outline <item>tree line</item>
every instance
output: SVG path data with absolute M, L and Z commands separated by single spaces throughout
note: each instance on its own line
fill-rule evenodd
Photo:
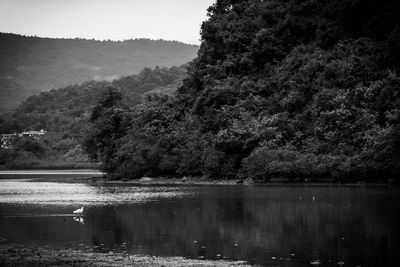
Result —
M 154 98 L 131 108 L 123 102 L 124 93 L 112 86 L 107 89 L 91 113 L 89 129 L 84 139 L 84 147 L 90 157 L 101 161 L 103 169 L 115 178 L 137 178 L 145 175 L 204 176 L 219 178 L 248 178 L 266 180 L 278 177 L 293 180 L 328 178 L 343 181 L 384 181 L 400 178 L 400 78 L 398 74 L 400 66 L 400 6 L 396 1 L 320 0 L 219 0 L 207 10 L 209 19 L 202 24 L 201 33 L 202 43 L 197 57 L 187 66 L 188 75 L 176 92 L 168 97 Z
M 93 108 L 110 86 L 117 88 L 125 96 L 120 100 L 128 107 L 132 107 L 138 104 L 151 99 L 167 99 L 171 93 L 179 87 L 186 74 L 184 65 L 183 67 L 159 68 L 145 68 L 137 75 L 126 76 L 112 81 L 90 81 L 80 84 L 73 85 L 32 96 L 28 98 L 12 112 L 5 113 L 0 116 L 0 133 L 16 133 L 28 130 L 44 130 L 48 132 L 41 138 L 35 139 L 27 137 L 21 138 L 13 138 L 11 149 L 0 148 L 0 164 L 8 168 L 56 168 L 93 166 L 82 146 L 82 143 L 86 134 L 88 122 Z

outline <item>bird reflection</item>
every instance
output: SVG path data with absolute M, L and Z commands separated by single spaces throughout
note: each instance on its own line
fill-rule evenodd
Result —
M 78 223 L 83 225 L 84 223 L 84 219 L 85 218 L 76 216 L 72 218 L 74 219 L 73 220 Z

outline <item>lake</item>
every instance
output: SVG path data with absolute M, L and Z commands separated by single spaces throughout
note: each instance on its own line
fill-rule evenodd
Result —
M 98 185 L 87 183 L 71 183 L 36 181 L 32 179 L 0 179 L 0 242 L 17 244 L 80 249 L 84 251 L 117 252 L 163 256 L 181 256 L 198 259 L 212 259 L 245 260 L 252 264 L 268 266 L 306 266 L 312 263 L 322 266 L 400 266 L 400 218 L 398 214 L 400 209 L 400 189 L 391 187 L 351 187 L 275 186 L 271 187 L 255 186 L 133 186 L 117 184 Z M 85 210 L 83 217 L 73 217 L 72 211 L 83 206 Z M 18 178 L 30 178 L 22 174 Z

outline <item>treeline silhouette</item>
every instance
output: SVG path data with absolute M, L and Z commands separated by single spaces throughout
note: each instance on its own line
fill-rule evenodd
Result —
M 384 181 L 400 178 L 400 128 L 399 124 L 400 106 L 400 79 L 398 75 L 400 64 L 400 4 L 394 0 L 383 1 L 335 0 L 219 0 L 208 9 L 209 18 L 201 27 L 202 42 L 197 58 L 190 63 L 188 76 L 173 98 L 154 99 L 130 109 L 123 101 L 124 97 L 116 88 L 109 88 L 92 112 L 91 129 L 85 139 L 85 147 L 91 157 L 102 161 L 102 168 L 115 178 L 137 178 L 145 175 L 204 176 L 219 178 L 251 178 L 265 180 L 278 177 L 293 181 L 297 180 L 326 178 L 344 181 Z

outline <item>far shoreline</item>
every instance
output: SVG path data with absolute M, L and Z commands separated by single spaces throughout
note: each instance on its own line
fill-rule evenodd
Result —
M 79 169 L 38 169 L 0 170 L 0 180 L 11 179 L 20 179 L 29 180 L 32 182 L 50 182 L 73 183 L 106 184 L 126 185 L 135 186 L 177 186 L 175 185 L 188 186 L 217 185 L 222 186 L 268 186 L 272 187 L 285 186 L 307 186 L 322 187 L 326 186 L 345 187 L 374 187 L 399 186 L 400 184 L 392 181 L 382 182 L 368 182 L 364 181 L 348 182 L 330 179 L 300 179 L 296 181 L 291 181 L 284 178 L 272 178 L 268 180 L 254 180 L 250 178 L 244 179 L 217 179 L 206 177 L 197 176 L 191 177 L 145 177 L 134 179 L 111 179 L 105 175 L 107 174 L 97 169 L 81 168 Z
M 176 185 L 187 186 L 210 186 L 214 185 L 219 186 L 255 186 L 278 187 L 286 186 L 301 187 L 307 186 L 318 187 L 333 187 L 331 186 L 340 187 L 376 187 L 399 186 L 397 183 L 359 182 L 348 183 L 340 182 L 289 182 L 267 181 L 254 181 L 250 179 L 243 180 L 237 179 L 230 180 L 226 179 L 217 180 L 208 178 L 191 177 L 191 178 L 183 177 L 185 178 L 164 178 L 151 178 L 152 180 L 148 181 L 140 179 L 132 180 L 112 180 L 101 178 L 91 178 L 89 182 L 96 184 L 116 184 L 120 185 L 143 186 L 172 186 Z
M 0 171 L 29 171 L 40 170 L 45 171 L 52 170 L 56 171 L 57 170 L 89 170 L 98 169 L 99 165 L 97 164 L 78 163 L 74 164 L 72 163 L 70 164 L 64 164 L 50 165 L 52 164 L 47 165 L 27 166 L 15 166 L 11 167 L 6 165 L 0 165 Z

